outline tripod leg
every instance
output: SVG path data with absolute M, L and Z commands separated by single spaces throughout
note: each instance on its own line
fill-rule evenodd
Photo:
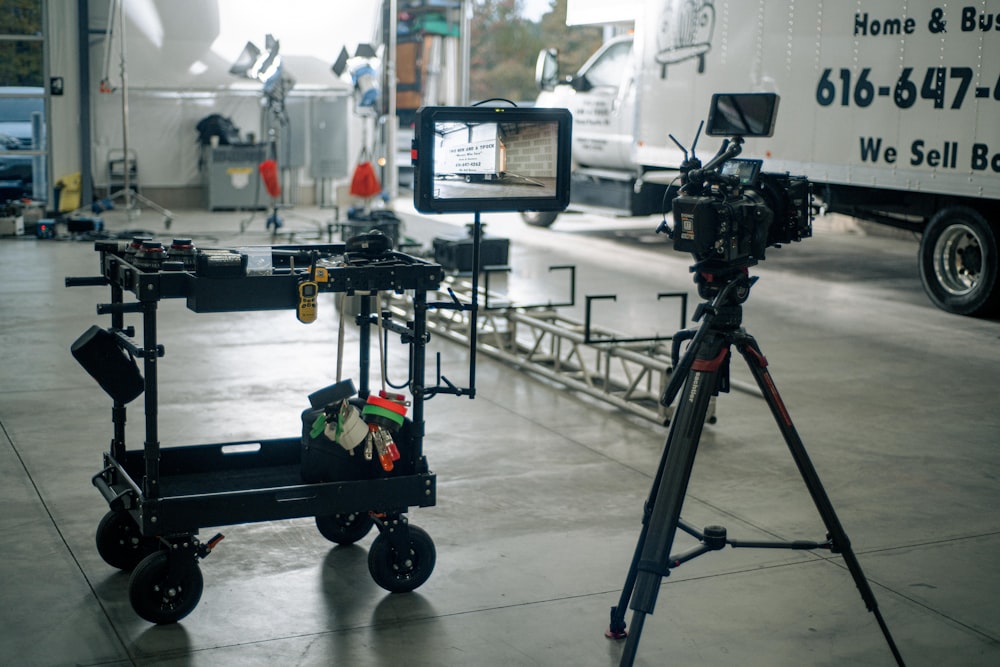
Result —
M 643 552 L 650 521 L 651 512 L 657 497 L 665 466 L 667 455 L 671 448 L 671 440 L 675 431 L 671 429 L 668 435 L 648 497 L 643 509 L 642 526 L 618 604 L 611 608 L 609 629 L 605 633 L 608 638 L 615 639 L 621 639 L 627 637 L 625 618 L 626 611 L 635 586 L 638 564 Z
M 809 457 L 785 406 L 767 369 L 767 362 L 754 338 L 744 333 L 736 339 L 737 348 L 746 361 L 772 413 L 832 541 L 832 552 L 841 553 L 867 608 L 874 616 L 898 665 L 904 665 L 902 657 L 880 612 L 873 592 L 851 547 L 850 542 L 838 518 L 831 502 Z
M 661 454 L 657 470 L 643 511 L 642 526 L 618 604 L 611 608 L 609 629 L 604 634 L 611 639 L 621 639 L 627 636 L 625 618 L 626 611 L 635 586 L 638 566 L 645 544 L 651 512 L 658 494 L 673 436 L 677 431 L 671 428 Z M 699 315 L 705 319 L 698 329 L 685 330 L 675 334 L 672 355 L 674 370 L 670 380 L 660 400 L 661 404 L 666 407 L 671 405 L 686 381 L 693 363 L 716 314 L 715 309 L 709 309 Z M 691 340 L 683 355 L 680 355 L 680 345 L 683 340 Z
M 669 575 L 671 550 L 678 526 L 681 511 L 710 400 L 716 389 L 720 373 L 729 352 L 728 340 L 724 334 L 709 332 L 696 352 L 697 356 L 691 366 L 671 428 L 670 434 L 661 464 L 662 472 L 655 498 L 651 498 L 652 507 L 636 569 L 635 583 L 631 606 L 633 610 L 632 629 L 628 635 L 621 662 L 622 667 L 633 665 L 645 615 L 653 613 L 662 578 Z

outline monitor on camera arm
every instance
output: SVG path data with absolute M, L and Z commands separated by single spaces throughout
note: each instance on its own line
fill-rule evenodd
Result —
M 708 136 L 772 137 L 774 130 L 779 98 L 776 93 L 739 93 L 735 94 L 714 94 L 712 98 L 706 130 Z
M 470 107 L 422 107 L 417 111 L 413 147 L 414 179 L 414 202 L 417 210 L 423 212 L 551 211 L 564 209 L 569 203 L 571 116 L 568 110 L 485 106 Z

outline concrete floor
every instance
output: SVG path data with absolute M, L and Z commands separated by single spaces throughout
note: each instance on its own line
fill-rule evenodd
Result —
M 622 586 L 666 430 L 480 357 L 475 400 L 440 395 L 427 404 L 426 454 L 438 479 L 437 505 L 408 515 L 435 540 L 438 564 L 428 582 L 411 594 L 388 594 L 371 580 L 366 561 L 373 534 L 350 548 L 325 541 L 310 518 L 224 527 L 226 538 L 201 566 L 206 585 L 200 605 L 178 624 L 157 627 L 137 618 L 128 601 L 128 575 L 106 565 L 96 552 L 93 534 L 108 505 L 90 483 L 111 436 L 110 401 L 69 355 L 69 344 L 98 318 L 93 306 L 108 299 L 106 288 L 64 288 L 65 275 L 94 275 L 98 262 L 91 243 L 0 239 L 0 625 L 0 665 L 545 665 L 617 665 L 624 645 L 603 635 Z M 1000 322 L 958 318 L 934 309 L 920 293 L 913 240 L 869 237 L 821 220 L 814 239 L 769 254 L 743 320 L 771 362 L 771 370 L 908 665 L 1000 665 L 1000 409 Z M 883 637 L 839 556 L 826 553 L 726 549 L 685 564 L 664 581 L 654 615 L 647 617 L 636 665 L 893 665 Z M 302 326 L 290 311 L 198 316 L 173 301 L 161 305 L 160 420 L 163 446 L 295 436 L 307 395 L 334 377 L 336 314 L 323 298 L 317 324 Z M 512 294 L 530 302 L 550 288 L 549 264 L 578 264 L 578 294 L 616 293 L 619 301 L 601 306 L 608 325 L 634 335 L 672 331 L 652 304 L 657 291 L 690 290 L 689 258 L 672 252 L 650 233 L 656 221 L 614 221 L 568 215 L 549 230 L 528 228 L 509 215 L 488 216 L 488 233 L 511 238 Z M 693 525 L 722 524 L 741 539 L 823 539 L 824 528 L 761 399 L 735 391 L 718 399 L 718 423 L 705 429 L 682 515 Z M 199 246 L 267 243 L 261 213 L 240 234 L 241 213 L 177 212 L 170 231 L 148 210 L 137 220 L 106 214 L 108 230 L 145 229 L 167 238 L 192 234 Z M 462 216 L 417 217 L 405 212 L 407 234 L 425 243 L 437 233 L 461 234 Z M 467 354 L 453 342 L 434 340 L 446 376 L 463 378 Z M 328 210 L 289 211 L 285 229 L 312 230 L 332 216 Z M 141 409 L 133 409 L 128 424 L 131 447 L 142 441 Z M 405 362 L 393 350 L 389 375 Z M 694 543 L 679 535 L 676 552 Z

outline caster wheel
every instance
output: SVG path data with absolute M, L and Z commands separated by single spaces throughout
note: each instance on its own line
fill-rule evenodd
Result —
M 523 211 L 521 214 L 523 220 L 526 224 L 537 227 L 542 227 L 546 228 L 551 226 L 555 221 L 558 215 L 558 212 Z
M 140 562 L 132 572 L 129 583 L 129 600 L 135 612 L 144 619 L 155 624 L 171 624 L 185 617 L 197 606 L 203 591 L 203 577 L 197 562 L 192 562 L 183 567 L 183 571 L 171 581 L 168 553 L 164 550 L 148 556 Z
M 127 512 L 110 511 L 101 519 L 96 532 L 96 544 L 99 555 L 107 564 L 124 571 L 131 571 L 146 557 L 160 549 L 159 539 L 142 536 L 137 525 Z
M 421 528 L 410 525 L 408 529 L 409 533 L 409 546 L 406 553 L 396 553 L 385 534 L 380 534 L 373 542 L 369 552 L 368 563 L 370 573 L 374 581 L 381 587 L 393 593 L 403 593 L 413 591 L 427 581 L 433 570 L 436 558 L 436 551 L 430 536 Z
M 318 516 L 314 517 L 319 531 L 325 538 L 337 544 L 344 545 L 351 545 L 365 537 L 369 532 L 374 524 L 374 520 L 366 513 L 343 513 L 334 515 Z

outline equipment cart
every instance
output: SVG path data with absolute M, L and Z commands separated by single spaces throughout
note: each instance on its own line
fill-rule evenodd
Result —
M 110 285 L 111 302 L 97 305 L 98 314 L 111 316 L 111 328 L 91 327 L 95 338 L 111 341 L 95 347 L 97 363 L 83 364 L 113 398 L 113 436 L 101 470 L 92 480 L 111 508 L 97 527 L 97 550 L 108 564 L 130 572 L 129 597 L 136 614 L 153 623 L 173 623 L 190 613 L 199 601 L 204 586 L 199 563 L 223 537 L 219 534 L 203 543 L 196 535 L 201 528 L 313 516 L 323 536 L 339 544 L 350 544 L 364 537 L 374 525 L 380 531 L 369 550 L 368 565 L 375 583 L 392 592 L 410 592 L 428 580 L 435 563 L 435 546 L 426 532 L 406 521 L 407 508 L 434 506 L 437 482 L 423 453 L 424 399 L 435 393 L 463 393 L 452 386 L 429 388 L 424 385 L 427 291 L 436 289 L 444 274 L 439 265 L 386 248 L 339 244 L 271 246 L 271 269 L 260 276 L 247 271 L 247 255 L 232 251 L 203 251 L 183 246 L 162 260 L 151 243 L 147 252 L 135 242 L 101 241 L 94 246 L 100 257 L 100 277 L 66 278 L 67 286 Z M 357 396 L 343 400 L 359 408 L 373 394 L 368 387 L 370 330 L 377 325 L 398 333 L 409 350 L 410 415 L 395 436 L 399 456 L 389 473 L 362 454 L 335 447 L 344 463 L 342 471 L 336 463 L 324 475 L 303 475 L 311 438 L 305 412 L 303 436 L 259 441 L 161 447 L 157 421 L 157 362 L 165 353 L 157 337 L 157 305 L 162 299 L 185 299 L 187 307 L 196 313 L 297 309 L 300 320 L 309 317 L 308 300 L 318 291 L 351 294 L 358 309 L 360 374 Z M 413 294 L 412 322 L 383 322 L 374 295 L 381 291 Z M 125 440 L 126 403 L 144 392 L 145 440 L 141 449 L 128 449 Z M 128 313 L 141 314 L 141 342 L 124 318 Z M 141 375 L 134 359 L 141 359 Z

